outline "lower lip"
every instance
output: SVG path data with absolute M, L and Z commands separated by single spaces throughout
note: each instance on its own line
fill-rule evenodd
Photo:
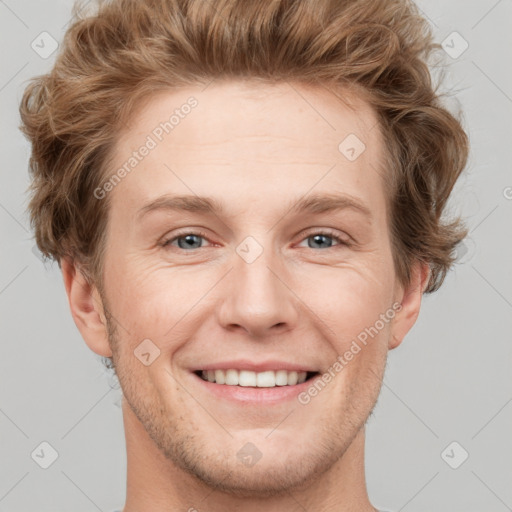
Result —
M 220 398 L 238 402 L 239 403 L 258 404 L 262 404 L 266 405 L 283 403 L 297 397 L 297 395 L 304 391 L 314 382 L 317 377 L 314 377 L 300 384 L 264 388 L 254 387 L 246 387 L 230 385 L 221 385 L 204 380 L 193 372 L 192 376 L 203 386 L 205 390 Z

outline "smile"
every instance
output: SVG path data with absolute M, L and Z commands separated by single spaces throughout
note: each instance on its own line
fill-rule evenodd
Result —
M 270 370 L 258 372 L 248 370 L 226 369 L 228 370 L 217 369 L 215 370 L 199 370 L 194 372 L 205 381 L 222 385 L 248 387 L 269 388 L 280 386 L 293 386 L 304 383 L 319 372 L 294 371 L 280 370 Z

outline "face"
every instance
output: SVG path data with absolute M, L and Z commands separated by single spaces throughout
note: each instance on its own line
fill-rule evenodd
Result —
M 384 146 L 374 113 L 361 99 L 341 92 L 352 108 L 326 90 L 294 85 L 253 85 L 236 82 L 213 83 L 206 89 L 192 87 L 155 96 L 133 118 L 115 148 L 111 176 L 138 152 L 131 168 L 107 195 L 110 202 L 102 300 L 108 309 L 109 342 L 127 405 L 167 460 L 206 483 L 239 495 L 273 493 L 304 484 L 330 468 L 344 453 L 369 416 L 378 396 L 388 348 L 405 334 L 398 305 L 405 296 L 393 269 L 384 183 L 385 173 L 380 171 Z M 164 124 L 178 108 L 172 127 Z

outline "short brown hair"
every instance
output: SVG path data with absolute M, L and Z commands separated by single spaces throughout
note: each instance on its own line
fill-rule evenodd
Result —
M 70 256 L 101 287 L 108 201 L 97 199 L 92 192 L 104 182 L 107 164 L 120 128 L 140 101 L 156 92 L 182 86 L 205 84 L 217 78 L 249 79 L 272 82 L 290 81 L 304 84 L 356 88 L 376 111 L 386 146 L 389 219 L 395 269 L 401 284 L 408 285 L 414 261 L 428 262 L 431 272 L 425 293 L 437 291 L 454 260 L 454 248 L 468 234 L 460 218 L 447 223 L 441 217 L 453 187 L 467 161 L 468 139 L 459 121 L 443 107 L 429 71 L 429 59 L 440 46 L 434 43 L 430 27 L 411 0 L 180 0 L 116 0 L 101 3 L 94 15 L 75 19 L 66 34 L 55 65 L 48 74 L 34 78 L 26 88 L 20 107 L 22 129 L 32 143 L 30 216 L 38 247 L 45 256 L 59 260 Z

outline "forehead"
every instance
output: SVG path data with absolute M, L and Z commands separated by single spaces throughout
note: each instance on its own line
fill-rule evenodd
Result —
M 151 140 L 152 147 L 113 191 L 112 201 L 146 202 L 168 192 L 225 197 L 246 206 L 250 200 L 264 197 L 267 203 L 284 195 L 301 196 L 311 190 L 315 192 L 337 190 L 378 202 L 382 197 L 382 176 L 381 167 L 383 146 L 376 116 L 372 109 L 363 99 L 352 92 L 340 90 L 332 92 L 324 88 L 289 83 L 267 84 L 225 81 L 213 83 L 206 87 L 191 87 L 170 91 L 160 92 L 143 103 L 119 136 L 114 153 L 112 170 L 123 165 L 132 154 Z

